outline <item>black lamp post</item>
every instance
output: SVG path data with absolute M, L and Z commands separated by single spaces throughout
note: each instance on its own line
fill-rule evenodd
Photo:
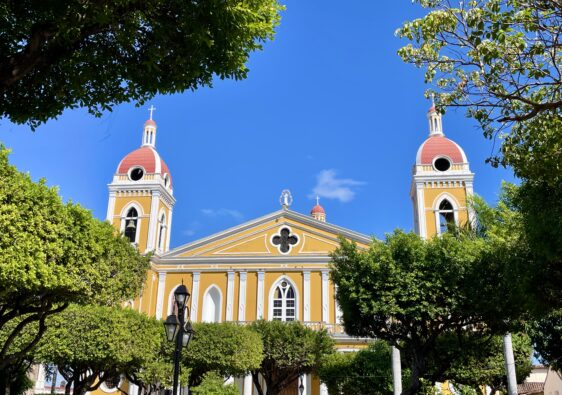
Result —
M 164 323 L 167 340 L 171 342 L 175 341 L 174 360 L 173 389 L 173 395 L 178 395 L 179 377 L 181 351 L 182 347 L 187 347 L 194 332 L 190 322 L 185 323 L 185 313 L 189 314 L 189 310 L 186 306 L 190 296 L 186 286 L 182 284 L 174 291 L 174 299 L 177 306 L 177 315 L 169 315 Z

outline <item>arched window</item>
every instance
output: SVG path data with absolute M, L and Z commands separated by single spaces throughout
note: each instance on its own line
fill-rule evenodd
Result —
M 124 233 L 125 237 L 127 237 L 131 243 L 135 243 L 136 239 L 138 220 L 138 211 L 133 207 L 129 209 L 126 215 L 125 222 L 125 226 Z
M 447 232 L 452 226 L 455 226 L 455 222 L 454 209 L 451 203 L 447 199 L 443 199 L 439 205 L 438 217 L 440 234 Z
M 221 322 L 221 294 L 216 286 L 211 286 L 205 294 L 203 301 L 203 307 L 202 322 Z
M 166 234 L 166 219 L 164 214 L 162 214 L 160 218 L 159 225 L 158 238 L 158 242 L 157 247 L 158 245 L 158 250 L 163 250 L 164 246 L 164 241 Z
M 294 321 L 296 318 L 296 302 L 295 291 L 291 284 L 286 280 L 282 280 L 277 286 L 273 294 L 273 311 L 272 318 L 273 320 L 288 321 Z

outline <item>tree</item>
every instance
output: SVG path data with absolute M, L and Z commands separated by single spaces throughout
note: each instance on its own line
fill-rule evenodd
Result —
M 534 348 L 541 361 L 551 366 L 562 373 L 562 310 L 556 310 L 531 325 L 531 329 L 530 331 L 533 342 Z
M 104 382 L 110 380 L 118 382 L 121 375 L 126 374 L 135 368 L 139 370 L 146 365 L 146 360 L 152 360 L 160 351 L 163 338 L 163 328 L 160 322 L 130 309 L 116 307 L 72 305 L 60 314 L 54 315 L 48 320 L 49 327 L 35 353 L 35 361 L 56 364 L 59 371 L 67 382 L 65 394 L 82 395 L 88 391 L 94 391 Z
M 234 384 L 225 384 L 222 376 L 215 372 L 211 372 L 205 374 L 202 381 L 200 385 L 191 389 L 191 392 L 196 395 L 239 395 L 239 391 Z
M 231 323 L 198 323 L 193 325 L 195 334 L 184 356 L 183 362 L 186 367 L 190 369 L 190 387 L 199 385 L 206 373 L 213 371 L 223 377 L 236 376 L 242 376 L 253 370 L 258 369 L 263 359 L 263 345 L 260 335 L 246 327 Z
M 417 0 L 423 7 L 431 9 L 425 17 L 404 23 L 397 31 L 397 35 L 412 41 L 398 52 L 404 61 L 426 69 L 425 80 L 435 85 L 439 105 L 468 107 L 468 114 L 478 120 L 484 128 L 485 135 L 492 138 L 499 124 L 525 121 L 545 112 L 560 112 L 562 105 L 560 58 L 562 45 L 559 27 L 562 23 L 562 10 L 558 0 L 475 0 L 460 2 L 448 0 Z
M 298 322 L 265 321 L 259 320 L 252 323 L 249 327 L 261 336 L 263 344 L 264 358 L 259 368 L 251 371 L 253 382 L 259 395 L 265 395 L 260 382 L 260 376 L 265 380 L 267 390 L 266 395 L 277 395 L 285 388 L 298 380 L 299 376 L 316 371 L 324 357 L 334 352 L 334 342 L 324 330 L 318 331 L 308 328 Z
M 390 347 L 383 341 L 378 340 L 371 344 L 368 349 L 350 353 L 334 353 L 324 358 L 318 372 L 320 380 L 325 383 L 330 394 L 351 395 L 378 395 L 385 394 L 389 395 L 393 393 L 393 386 L 391 364 L 391 354 Z M 403 372 L 403 381 L 407 379 L 408 372 L 405 368 Z
M 70 303 L 95 303 L 109 305 L 135 297 L 141 289 L 149 263 L 126 239 L 116 233 L 110 224 L 94 219 L 91 213 L 78 205 L 62 202 L 55 188 L 47 187 L 44 180 L 34 183 L 29 175 L 23 174 L 8 163 L 8 151 L 0 146 L 0 256 L 0 371 L 24 358 L 40 339 L 46 328 L 45 322 L 50 315 L 60 312 Z M 21 343 L 21 333 L 33 323 L 35 331 L 26 343 Z
M 508 225 L 496 234 L 484 217 L 480 231 L 486 233 L 486 238 L 477 236 L 472 232 L 453 232 L 428 240 L 423 240 L 417 235 L 396 231 L 383 241 L 374 240 L 367 251 L 359 251 L 355 244 L 342 239 L 339 247 L 332 255 L 331 278 L 338 287 L 337 300 L 342 309 L 345 328 L 348 334 L 382 339 L 401 350 L 410 367 L 412 376 L 411 384 L 404 394 L 414 394 L 421 388 L 424 380 L 431 384 L 446 379 L 445 374 L 454 361 L 454 353 L 444 354 L 438 347 L 442 341 L 448 341 L 447 349 L 460 351 L 467 346 L 475 347 L 491 334 L 504 332 L 510 320 L 519 317 L 526 306 L 527 283 L 521 268 L 528 262 L 521 254 L 518 235 L 508 233 Z
M 503 340 L 502 336 L 495 336 L 485 340 L 481 347 L 470 350 L 463 348 L 462 352 L 456 352 L 457 358 L 445 374 L 446 377 L 456 386 L 466 385 L 474 389 L 478 389 L 483 385 L 490 387 L 492 394 L 497 392 L 504 393 L 508 392 L 506 372 L 505 371 L 505 359 L 503 353 Z M 512 337 L 516 371 L 516 376 L 518 384 L 531 374 L 532 367 L 531 358 L 533 352 L 530 337 L 523 333 L 514 333 Z
M 156 95 L 192 90 L 202 86 L 211 86 L 213 77 L 241 79 L 246 77 L 248 70 L 245 65 L 251 52 L 262 48 L 263 43 L 272 39 L 282 7 L 274 0 L 220 0 L 203 1 L 165 0 L 143 1 L 139 0 L 40 2 L 27 0 L 2 4 L 0 11 L 0 114 L 16 123 L 27 123 L 33 128 L 60 114 L 67 108 L 85 107 L 96 116 L 120 103 L 131 101 L 142 103 Z

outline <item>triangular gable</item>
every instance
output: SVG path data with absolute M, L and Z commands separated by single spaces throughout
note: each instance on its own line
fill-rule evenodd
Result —
M 329 224 L 290 210 L 280 210 L 275 212 L 196 241 L 184 245 L 174 249 L 163 255 L 160 259 L 199 257 L 204 258 L 254 257 L 258 256 L 267 257 L 327 255 L 338 246 L 338 236 L 342 236 L 357 243 L 364 247 L 370 242 L 371 238 L 367 236 L 344 228 Z

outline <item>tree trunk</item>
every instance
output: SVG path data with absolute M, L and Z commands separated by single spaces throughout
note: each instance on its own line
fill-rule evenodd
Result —
M 259 395 L 264 395 L 263 390 L 259 381 L 259 373 L 255 373 L 253 372 L 251 373 L 252 377 L 252 380 L 257 390 L 258 394 Z
M 65 386 L 65 395 L 70 395 L 71 385 L 72 387 L 72 381 L 74 380 L 68 380 Z
M 418 393 L 421 387 L 421 379 L 426 369 L 425 356 L 420 352 L 414 351 L 411 366 L 412 373 L 411 374 L 411 382 L 410 387 L 403 391 L 402 395 L 414 395 Z

